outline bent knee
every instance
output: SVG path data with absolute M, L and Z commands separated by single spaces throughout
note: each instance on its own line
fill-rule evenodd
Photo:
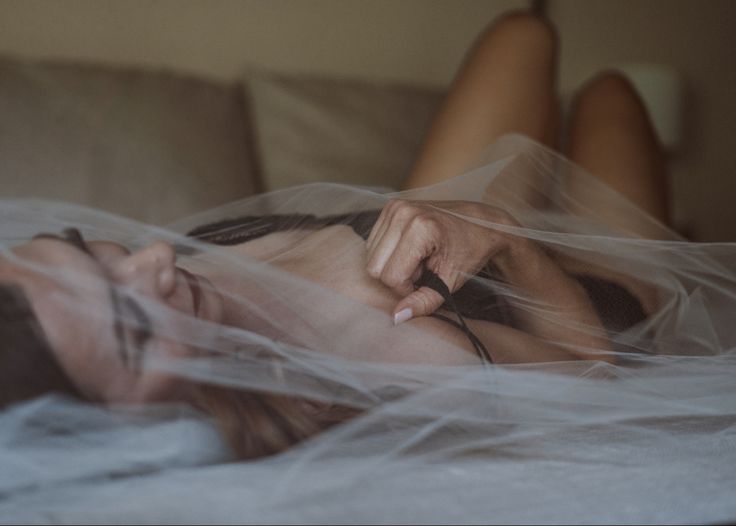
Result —
M 634 86 L 628 78 L 620 72 L 612 70 L 600 73 L 587 82 L 576 94 L 573 106 L 575 112 L 584 114 L 613 113 L 622 117 L 631 112 L 640 113 L 644 105 L 642 99 Z
M 512 11 L 496 19 L 485 31 L 481 36 L 481 43 L 487 43 L 520 44 L 531 45 L 552 50 L 556 48 L 558 39 L 556 30 L 552 24 L 546 20 L 527 11 Z

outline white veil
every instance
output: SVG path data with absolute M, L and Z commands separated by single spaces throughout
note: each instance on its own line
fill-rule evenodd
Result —
M 53 394 L 13 405 L 0 412 L 0 523 L 679 523 L 726 522 L 736 518 L 736 322 L 736 244 L 689 244 L 569 162 L 531 141 L 514 135 L 496 143 L 478 167 L 449 182 L 395 195 L 332 184 L 310 185 L 257 196 L 188 218 L 162 229 L 70 204 L 30 200 L 0 200 L 0 235 L 4 257 L 13 258 L 9 249 L 39 233 L 77 226 L 87 239 L 108 239 L 136 248 L 161 238 L 179 247 L 181 264 L 213 263 L 255 292 L 250 297 L 232 297 L 251 313 L 254 328 L 223 327 L 195 319 L 179 319 L 181 330 L 163 336 L 209 352 L 181 358 L 151 356 L 143 365 L 197 381 L 238 389 L 278 393 L 358 409 L 360 414 L 275 456 L 236 462 L 213 419 L 183 404 L 103 407 Z M 194 227 L 228 218 L 274 214 L 337 215 L 379 209 L 391 198 L 482 201 L 506 208 L 523 226 L 485 225 L 532 239 L 552 253 L 652 290 L 655 311 L 646 319 L 620 330 L 610 330 L 616 362 L 589 360 L 498 366 L 439 366 L 401 355 L 404 340 L 426 349 L 450 345 L 408 324 L 394 328 L 388 314 L 337 293 L 327 285 L 280 269 L 269 263 L 298 246 L 313 230 L 290 231 L 266 258 L 236 258 L 221 248 L 183 236 Z M 551 306 L 535 303 L 502 282 L 475 278 L 490 292 L 542 317 Z M 139 297 L 153 317 L 185 316 Z M 324 253 L 323 267 L 338 270 L 344 252 Z M 34 268 L 58 280 L 76 279 L 53 268 Z M 338 321 L 325 316 L 324 305 L 341 314 Z M 82 316 L 96 316 L 83 305 L 72 305 Z

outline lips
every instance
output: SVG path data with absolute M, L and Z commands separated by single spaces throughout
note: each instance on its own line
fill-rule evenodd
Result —
M 202 293 L 197 279 L 192 273 L 182 268 L 177 269 L 180 271 L 186 280 L 189 287 L 192 295 L 193 313 L 195 316 L 198 314 L 202 296 Z

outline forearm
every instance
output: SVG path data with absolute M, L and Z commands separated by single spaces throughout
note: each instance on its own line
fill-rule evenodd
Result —
M 586 357 L 590 354 L 588 351 L 610 350 L 610 343 L 588 295 L 582 286 L 567 273 L 535 243 L 526 239 L 514 238 L 509 240 L 507 248 L 494 259 L 494 263 L 508 283 L 517 289 L 523 296 L 512 302 L 515 317 L 521 328 L 543 341 L 574 348 L 577 355 Z
M 594 357 L 584 355 L 566 346 L 545 341 L 528 332 L 504 325 L 488 322 L 477 322 L 472 324 L 472 331 L 483 341 L 495 364 L 511 364 L 565 361 L 574 361 L 587 358 L 612 362 L 614 357 L 609 354 L 601 354 Z

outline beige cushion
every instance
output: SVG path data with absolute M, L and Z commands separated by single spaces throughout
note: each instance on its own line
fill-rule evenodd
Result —
M 267 189 L 277 189 L 293 185 L 321 181 L 331 181 L 369 186 L 398 187 L 410 168 L 424 134 L 441 100 L 441 93 L 434 89 L 352 80 L 331 79 L 309 76 L 295 76 L 256 74 L 246 79 L 246 88 L 254 118 L 261 177 Z
M 240 91 L 238 87 L 160 72 L 119 69 L 63 63 L 38 63 L 0 58 L 0 196 L 32 196 L 62 199 L 93 206 L 155 223 L 163 223 L 178 217 L 251 194 L 254 190 L 254 172 Z

